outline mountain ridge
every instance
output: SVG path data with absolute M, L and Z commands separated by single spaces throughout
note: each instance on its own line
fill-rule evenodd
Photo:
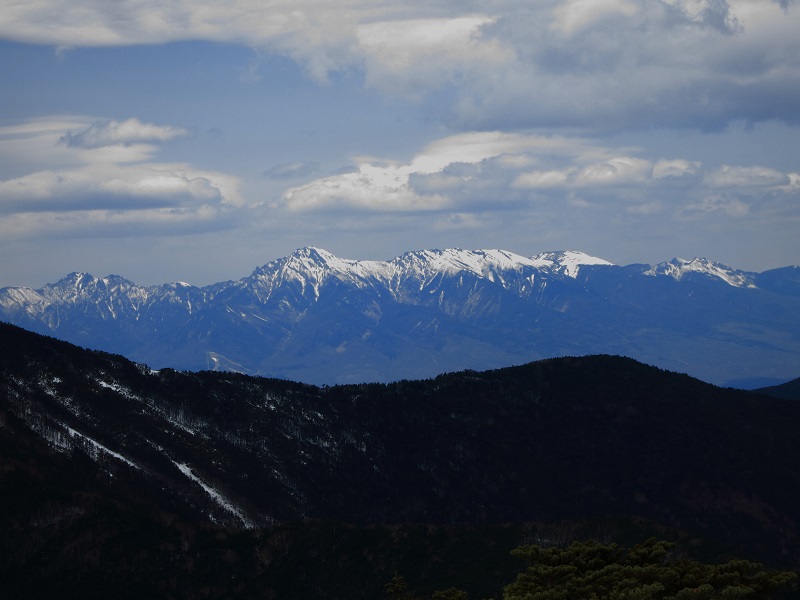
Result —
M 741 377 L 779 379 L 793 377 L 800 352 L 800 328 L 793 308 L 800 299 L 800 267 L 786 267 L 758 273 L 741 271 L 706 259 L 676 259 L 656 265 L 618 266 L 577 251 L 547 252 L 528 258 L 503 250 L 427 250 L 408 252 L 389 261 L 362 261 L 340 258 L 320 248 L 306 247 L 259 267 L 242 279 L 198 287 L 179 282 L 143 287 L 115 274 L 101 279 L 79 271 L 41 288 L 4 288 L 0 290 L 0 318 L 40 333 L 55 335 L 74 343 L 121 354 L 153 366 L 195 369 L 216 368 L 323 383 L 335 383 L 427 377 L 450 370 L 495 367 L 559 355 L 603 353 L 623 354 L 720 384 Z M 716 365 L 702 359 L 710 354 L 724 357 Z

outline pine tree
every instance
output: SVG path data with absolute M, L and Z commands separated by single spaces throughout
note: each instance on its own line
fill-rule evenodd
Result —
M 504 600 L 570 600 L 577 599 L 600 600 L 769 600 L 773 591 L 785 586 L 797 576 L 791 571 L 764 571 L 763 565 L 743 560 L 737 560 L 719 565 L 711 565 L 672 557 L 673 544 L 653 538 L 628 550 L 615 545 L 603 545 L 595 541 L 575 542 L 566 548 L 544 548 L 537 546 L 522 546 L 511 553 L 529 562 L 530 566 L 504 589 Z

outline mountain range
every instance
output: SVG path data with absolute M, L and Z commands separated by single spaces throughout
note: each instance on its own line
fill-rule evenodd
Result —
M 77 272 L 39 289 L 12 287 L 0 289 L 0 320 L 87 347 L 119 354 L 155 368 L 223 370 L 324 384 L 427 378 L 447 371 L 496 368 L 550 357 L 604 353 L 622 355 L 718 384 L 746 387 L 779 383 L 796 376 L 800 362 L 800 267 L 792 266 L 756 273 L 739 270 L 705 259 L 676 259 L 653 266 L 640 264 L 618 266 L 580 252 L 548 252 L 530 258 L 499 250 L 432 250 L 409 252 L 389 261 L 359 261 L 339 258 L 322 249 L 307 247 L 257 268 L 249 277 L 198 288 L 183 282 L 141 287 L 115 274 L 100 278 Z
M 495 578 L 508 582 L 508 551 L 524 536 L 536 540 L 570 539 L 580 528 L 613 541 L 651 531 L 683 541 L 686 550 L 710 552 L 715 558 L 741 556 L 779 566 L 800 567 L 800 436 L 800 402 L 720 387 L 616 356 L 563 357 L 487 372 L 466 371 L 442 375 L 430 380 L 323 387 L 231 373 L 156 371 L 111 354 L 90 351 L 2 323 L 0 331 L 0 572 L 9 598 L 58 597 L 299 597 L 382 598 L 384 584 L 399 566 L 423 583 L 436 573 L 451 585 L 473 578 L 482 598 L 496 592 Z

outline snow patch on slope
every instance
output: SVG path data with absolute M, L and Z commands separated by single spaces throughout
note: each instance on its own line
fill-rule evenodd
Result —
M 95 440 L 83 434 L 72 428 L 67 426 L 66 428 L 70 436 L 74 438 L 77 437 L 89 443 L 96 453 L 99 451 L 109 455 L 137 469 L 142 470 L 139 466 L 122 455 L 106 447 Z
M 113 382 L 107 382 L 103 380 L 95 379 L 96 383 L 103 388 L 109 389 L 119 394 L 127 399 L 142 401 L 139 397 L 128 389 L 121 385 Z
M 193 473 L 192 469 L 186 463 L 179 463 L 172 461 L 179 470 L 188 478 L 202 487 L 207 494 L 221 507 L 235 516 L 241 521 L 244 527 L 249 529 L 255 526 L 253 522 L 239 509 L 235 506 L 214 488 L 203 481 Z

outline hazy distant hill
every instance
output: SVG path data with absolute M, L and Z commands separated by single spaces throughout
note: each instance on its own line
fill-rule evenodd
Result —
M 249 277 L 200 288 L 181 283 L 142 287 L 115 275 L 102 278 L 76 272 L 39 290 L 8 288 L 0 289 L 0 318 L 28 329 L 93 348 L 118 353 L 154 367 L 227 370 L 324 384 L 426 378 L 448 371 L 495 368 L 563 355 L 619 354 L 715 383 L 746 387 L 795 378 L 800 360 L 800 267 L 788 267 L 760 273 L 743 272 L 705 259 L 675 260 L 657 265 L 616 266 L 579 252 L 551 252 L 529 258 L 498 250 L 473 251 L 455 250 L 409 252 L 388 262 L 345 260 L 317 248 L 306 248 L 256 269 Z
M 0 512 L 7 540 L 52 540 L 113 499 L 113 511 L 195 522 L 212 521 L 240 529 L 311 518 L 363 524 L 420 523 L 472 525 L 614 518 L 642 519 L 735 549 L 740 554 L 778 564 L 800 566 L 800 436 L 800 403 L 716 387 L 624 358 L 609 356 L 555 359 L 483 373 L 470 371 L 444 375 L 431 380 L 321 388 L 304 384 L 223 373 L 154 372 L 116 356 L 84 350 L 4 324 L 0 328 L 0 446 L 2 453 Z

